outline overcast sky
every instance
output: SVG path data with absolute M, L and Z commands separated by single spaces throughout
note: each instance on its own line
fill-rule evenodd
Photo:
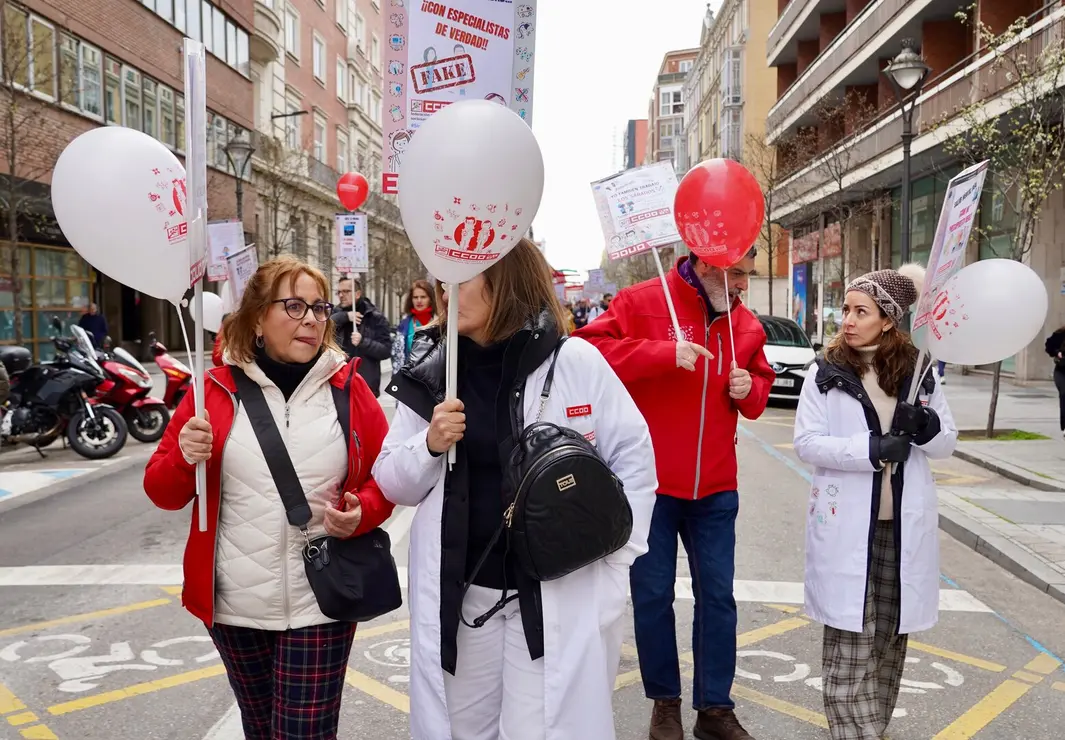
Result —
M 538 4 L 533 127 L 545 159 L 546 177 L 544 197 L 534 224 L 535 237 L 547 241 L 547 256 L 553 267 L 583 270 L 599 266 L 604 245 L 589 183 L 622 168 L 624 127 L 629 119 L 646 118 L 657 73 L 665 51 L 698 46 L 706 0 L 584 0 L 541 0 Z

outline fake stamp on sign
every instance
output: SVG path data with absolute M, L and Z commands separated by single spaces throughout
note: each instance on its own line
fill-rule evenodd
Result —
M 471 56 L 467 53 L 455 56 L 411 66 L 410 71 L 415 93 L 422 94 L 470 84 L 476 81 L 476 74 Z

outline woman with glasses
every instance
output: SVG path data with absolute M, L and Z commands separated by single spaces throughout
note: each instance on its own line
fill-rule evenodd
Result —
M 335 343 L 327 283 L 321 272 L 289 256 L 264 263 L 248 282 L 240 306 L 227 318 L 222 336 L 222 366 L 208 370 L 205 386 L 205 419 L 195 418 L 193 394 L 185 396 L 147 468 L 143 487 L 158 507 L 178 511 L 192 503 L 192 524 L 184 558 L 183 605 L 204 622 L 220 654 L 241 712 L 244 736 L 250 740 L 336 739 L 343 683 L 355 625 L 335 622 L 323 615 L 307 579 L 302 554 L 304 535 L 289 522 L 269 465 L 237 388 L 242 375 L 260 387 L 311 508 L 310 539 L 326 534 L 343 538 L 360 536 L 386 521 L 392 510 L 369 473 L 387 432 L 387 422 L 379 404 Z M 195 479 L 196 464 L 206 462 L 208 532 L 199 532 Z M 350 442 L 340 417 L 350 418 Z

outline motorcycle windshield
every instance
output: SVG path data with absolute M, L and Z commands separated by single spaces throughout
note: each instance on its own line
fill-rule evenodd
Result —
M 76 325 L 71 327 L 72 334 L 76 341 L 78 351 L 84 357 L 80 358 L 97 373 L 100 377 L 104 377 L 103 370 L 96 361 L 96 351 L 91 339 L 82 327 Z
M 112 351 L 116 358 L 117 358 L 123 363 L 147 375 L 149 374 L 145 367 L 128 352 L 120 347 L 116 347 Z

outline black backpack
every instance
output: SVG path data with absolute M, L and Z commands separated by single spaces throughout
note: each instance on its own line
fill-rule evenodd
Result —
M 524 422 L 524 390 L 517 404 L 515 429 L 520 431 L 504 472 L 505 489 L 511 497 L 501 524 L 470 575 L 464 590 L 468 589 L 500 536 L 506 536 L 507 552 L 513 552 L 523 573 L 538 582 L 555 580 L 616 552 L 628 542 L 633 526 L 632 512 L 621 481 L 602 460 L 595 446 L 577 431 L 540 420 L 551 392 L 558 355 L 567 338 L 563 337 L 556 346 L 541 394 L 537 421 L 526 428 Z M 508 595 L 505 590 L 495 606 L 471 624 L 462 619 L 470 627 L 478 628 L 518 594 Z

